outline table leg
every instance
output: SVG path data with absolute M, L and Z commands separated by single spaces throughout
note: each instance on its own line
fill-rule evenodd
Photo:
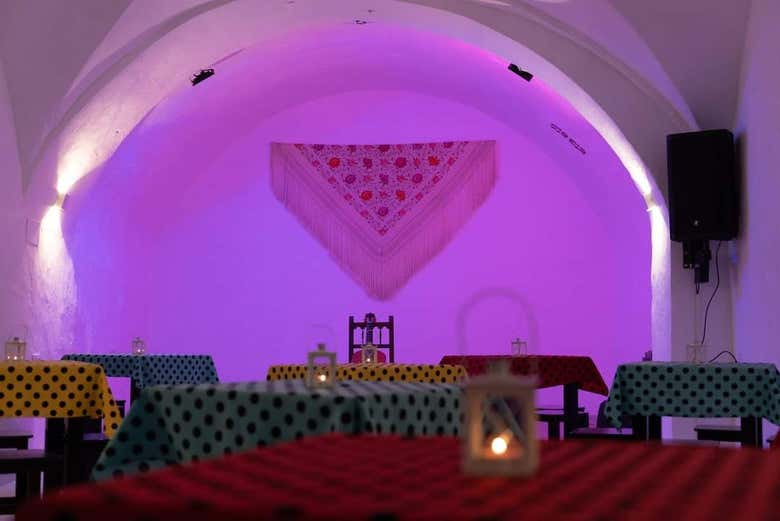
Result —
M 662 435 L 661 430 L 661 417 L 654 415 L 647 416 L 643 415 L 634 415 L 631 417 L 632 423 L 632 429 L 635 439 L 643 441 L 656 440 L 660 440 Z
M 61 472 L 45 472 L 45 489 L 55 488 L 60 486 L 84 481 L 87 477 L 82 475 L 81 469 L 82 465 L 81 451 L 86 426 L 89 419 L 85 417 L 76 417 L 72 418 L 51 418 L 46 420 L 45 451 L 48 453 L 62 455 L 64 464 Z
M 564 429 L 564 438 L 566 438 L 571 431 L 578 427 L 579 427 L 577 419 L 579 409 L 578 398 L 579 384 L 575 383 L 570 383 L 563 386 Z
M 64 472 L 65 484 L 71 484 L 78 483 L 85 480 L 87 476 L 82 476 L 81 468 L 82 464 L 81 452 L 87 419 L 83 417 L 69 418 L 65 420 L 64 452 L 63 453 L 65 467 Z
M 741 442 L 742 446 L 763 447 L 763 432 L 762 418 L 752 417 L 743 417 L 740 419 L 741 431 Z
M 661 417 L 656 415 L 652 415 L 648 417 L 648 440 L 661 440 L 662 436 L 661 429 Z
M 131 377 L 130 384 L 131 388 L 130 389 L 130 404 L 132 405 L 133 402 L 140 397 L 141 390 L 136 384 L 136 380 L 132 378 Z

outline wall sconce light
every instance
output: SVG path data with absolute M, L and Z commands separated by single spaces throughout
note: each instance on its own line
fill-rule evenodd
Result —
M 529 476 L 536 471 L 539 461 L 539 451 L 535 420 L 535 390 L 536 382 L 534 378 L 512 376 L 505 363 L 493 368 L 489 373 L 468 380 L 463 387 L 465 406 L 465 423 L 463 432 L 462 469 L 465 474 L 495 476 Z

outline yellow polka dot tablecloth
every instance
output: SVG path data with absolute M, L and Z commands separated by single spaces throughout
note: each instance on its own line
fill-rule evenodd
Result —
M 0 362 L 0 417 L 26 417 L 59 418 L 77 417 L 104 418 L 104 432 L 109 438 L 119 428 L 120 415 L 104 372 L 100 365 L 67 361 L 35 361 Z
M 392 364 L 345 364 L 337 366 L 337 380 L 386 381 L 424 383 L 460 383 L 467 375 L 465 368 L 459 365 Z M 268 368 L 267 380 L 277 380 L 304 379 L 306 375 L 306 364 L 296 364 L 294 365 L 275 365 Z

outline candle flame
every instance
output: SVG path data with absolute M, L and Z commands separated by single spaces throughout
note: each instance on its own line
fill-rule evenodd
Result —
M 320 374 L 318 378 L 320 379 L 318 380 L 322 382 L 326 381 L 327 378 L 326 375 L 322 374 Z
M 502 455 L 507 452 L 508 447 L 508 443 L 507 439 L 503 436 L 497 436 L 492 439 L 491 444 L 491 451 L 496 455 Z

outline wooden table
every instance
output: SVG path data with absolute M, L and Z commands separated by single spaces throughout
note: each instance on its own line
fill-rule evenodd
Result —
M 16 361 L 0 363 L 0 417 L 30 417 L 47 419 L 47 429 L 45 445 L 46 451 L 63 455 L 65 466 L 62 478 L 54 477 L 49 481 L 50 485 L 60 481 L 71 483 L 79 481 L 79 469 L 80 451 L 86 418 L 103 419 L 104 433 L 110 437 L 119 428 L 120 414 L 103 370 L 99 365 L 70 361 Z M 51 424 L 58 421 L 64 422 L 64 429 L 50 429 Z
M 509 355 L 448 355 L 441 359 L 440 364 L 458 364 L 464 366 L 469 376 L 484 374 L 492 364 L 499 362 L 507 363 L 512 374 L 536 377 L 538 381 L 537 388 L 563 386 L 564 436 L 578 427 L 579 399 L 579 389 L 607 396 L 608 389 L 592 358 L 586 356 L 534 355 L 513 356 Z
M 131 379 L 131 391 L 130 402 L 134 401 L 144 388 L 157 385 L 168 385 L 214 383 L 219 382 L 214 362 L 211 356 L 205 355 L 136 355 L 114 354 L 66 354 L 61 359 L 101 365 L 108 377 L 126 377 Z
M 706 520 L 742 519 L 754 521 L 775 521 L 780 511 L 780 452 L 759 450 L 574 440 L 541 443 L 541 469 L 531 478 L 466 477 L 460 471 L 460 439 L 450 437 L 406 439 L 392 436 L 359 436 L 327 435 L 126 478 L 75 487 L 28 505 L 17 513 L 17 521 L 116 521 L 295 520 L 396 520 L 437 520 L 611 521 Z
M 661 416 L 699 418 L 740 417 L 742 445 L 763 447 L 762 418 L 766 419 L 780 426 L 780 374 L 774 364 L 732 363 L 699 364 L 676 362 L 643 362 L 619 365 L 605 409 L 606 416 L 618 427 L 620 415 L 631 414 L 635 438 L 646 440 L 656 440 L 661 438 Z
M 406 364 L 384 363 L 368 364 L 360 363 L 338 364 L 336 372 L 336 378 L 341 381 L 357 380 L 374 381 L 403 382 L 443 383 L 459 383 L 467 376 L 465 368 L 459 365 Z M 307 366 L 299 364 L 291 365 L 276 365 L 269 367 L 266 380 L 305 379 Z

